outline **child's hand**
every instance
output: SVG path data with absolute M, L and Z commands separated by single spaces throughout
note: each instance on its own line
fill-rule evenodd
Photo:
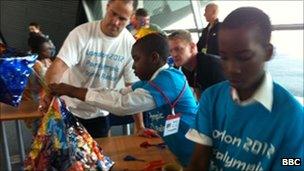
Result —
M 146 138 L 160 137 L 157 133 L 158 132 L 152 129 L 147 128 L 143 128 L 138 130 L 137 130 L 136 134 L 139 136 L 148 137 Z
M 73 89 L 74 87 L 70 85 L 63 83 L 58 83 L 60 84 L 52 83 L 54 84 L 50 84 L 49 87 L 52 95 L 56 95 L 59 96 L 64 95 L 71 96 L 71 94 L 73 91 Z

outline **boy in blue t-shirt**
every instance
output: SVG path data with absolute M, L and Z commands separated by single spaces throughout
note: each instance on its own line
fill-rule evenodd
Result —
M 273 47 L 270 42 L 271 32 L 271 24 L 268 16 L 262 11 L 256 8 L 248 7 L 243 7 L 235 10 L 228 15 L 223 22 L 219 34 L 219 48 L 223 69 L 228 81 L 217 84 L 204 92 L 200 101 L 196 122 L 185 136 L 196 143 L 195 151 L 191 160 L 189 170 L 292 170 L 304 170 L 304 119 L 303 108 L 294 97 L 283 88 L 272 80 L 270 75 L 264 71 L 264 66 L 265 62 L 271 59 L 273 52 Z M 284 166 L 282 161 L 287 158 L 296 158 L 301 160 L 301 166 Z
M 142 80 L 134 84 L 129 88 L 125 88 L 119 91 L 103 89 L 94 90 L 85 88 L 79 88 L 64 84 L 54 84 L 49 86 L 54 94 L 61 95 L 66 95 L 77 98 L 107 110 L 118 115 L 131 115 L 135 113 L 146 111 L 148 117 L 149 123 L 148 127 L 158 131 L 169 148 L 176 156 L 182 165 L 187 166 L 194 147 L 194 142 L 186 139 L 185 134 L 194 122 L 197 109 L 197 104 L 185 77 L 182 72 L 166 64 L 167 57 L 169 56 L 169 50 L 167 38 L 157 33 L 152 33 L 140 39 L 133 45 L 132 54 L 134 61 L 133 67 L 136 75 Z

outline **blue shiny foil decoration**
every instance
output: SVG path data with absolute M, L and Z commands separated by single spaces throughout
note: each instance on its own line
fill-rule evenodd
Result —
M 36 58 L 37 60 L 37 54 L 32 54 L 34 55 L 30 55 L 21 57 L 10 57 L 6 56 L 6 58 L 0 58 L 0 102 L 2 102 L 13 106 L 16 107 L 18 106 L 21 100 L 23 92 L 28 82 L 28 78 L 32 71 L 32 69 L 31 69 L 35 63 Z

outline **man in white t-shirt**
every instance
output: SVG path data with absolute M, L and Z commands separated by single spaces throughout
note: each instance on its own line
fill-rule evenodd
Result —
M 133 62 L 131 55 L 131 50 L 132 46 L 135 41 L 133 37 L 125 27 L 137 4 L 136 0 L 109 0 L 106 13 L 105 18 L 99 21 L 92 22 L 83 24 L 77 27 L 70 32 L 59 52 L 55 60 L 46 73 L 46 84 L 62 82 L 79 87 L 92 88 L 108 88 L 113 89 L 117 88 L 119 80 L 123 78 L 126 86 L 138 80 L 132 68 Z M 71 111 L 80 121 L 86 128 L 93 138 L 104 137 L 108 135 L 108 131 L 110 127 L 109 122 L 109 112 L 92 106 L 74 98 L 63 97 L 66 102 L 68 107 Z

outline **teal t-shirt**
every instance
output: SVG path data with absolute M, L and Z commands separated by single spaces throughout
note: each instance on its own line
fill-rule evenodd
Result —
M 178 159 L 183 166 L 186 166 L 191 158 L 194 146 L 194 143 L 187 139 L 185 137 L 190 125 L 194 124 L 196 112 L 197 112 L 197 104 L 194 97 L 192 92 L 187 82 L 185 77 L 182 72 L 172 67 L 159 72 L 155 79 L 151 81 L 158 86 L 165 94 L 169 99 L 172 104 L 176 100 L 178 96 L 182 90 L 186 82 L 185 91 L 183 95 L 178 102 L 175 108 L 175 113 L 181 113 L 181 120 L 179 125 L 179 129 L 177 133 L 163 137 L 163 139 L 169 148 Z M 142 88 L 148 91 L 153 97 L 155 101 L 157 108 L 144 113 L 146 116 L 147 121 L 145 126 L 154 129 L 158 131 L 162 137 L 166 118 L 171 112 L 170 104 L 169 106 L 165 99 L 158 90 L 145 81 L 140 81 L 132 85 L 133 90 L 137 88 Z
M 271 112 L 258 102 L 243 106 L 239 105 L 232 100 L 231 93 L 231 87 L 227 81 L 215 85 L 205 91 L 202 95 L 196 121 L 193 128 L 202 134 L 209 136 L 213 142 L 213 155 L 210 166 L 210 170 L 277 170 L 304 170 L 303 163 L 302 166 L 291 167 L 281 166 L 281 162 L 282 158 L 301 158 L 302 163 L 304 160 L 304 120 L 303 107 L 284 88 L 273 82 L 273 104 Z

